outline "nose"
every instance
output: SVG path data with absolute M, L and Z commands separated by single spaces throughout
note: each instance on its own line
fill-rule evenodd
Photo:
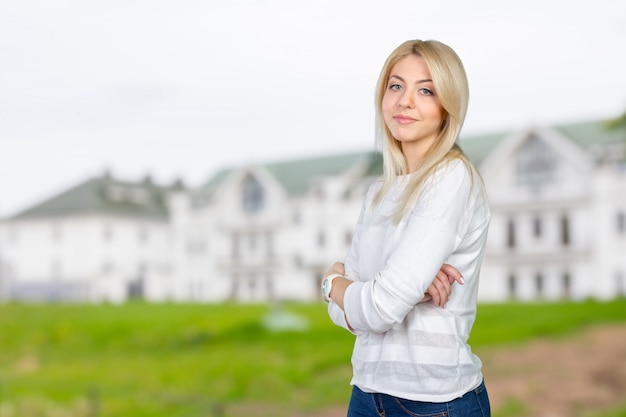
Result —
M 408 90 L 403 91 L 398 101 L 398 106 L 402 108 L 407 108 L 411 109 L 415 107 L 415 101 L 412 93 L 407 89 Z

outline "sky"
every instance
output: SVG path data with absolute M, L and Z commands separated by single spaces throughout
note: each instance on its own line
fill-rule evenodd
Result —
M 435 39 L 452 46 L 464 62 L 470 83 L 471 99 L 462 137 L 616 117 L 626 111 L 626 2 L 613 0 L 527 0 L 519 3 L 496 0 L 453 1 L 293 0 L 75 0 L 0 0 L 0 217 L 8 217 L 105 171 L 122 180 L 139 181 L 149 175 L 156 183 L 169 184 L 180 178 L 190 187 L 199 187 L 221 168 L 225 168 L 374 148 L 374 87 L 384 60 L 395 47 L 407 39 Z

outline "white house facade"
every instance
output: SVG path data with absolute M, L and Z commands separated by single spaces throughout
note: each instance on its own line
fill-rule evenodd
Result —
M 281 300 L 318 301 L 320 279 L 329 266 L 346 255 L 365 190 L 382 172 L 382 158 L 375 152 L 359 152 L 247 166 L 217 172 L 204 186 L 188 190 L 179 183 L 168 187 L 154 185 L 149 179 L 139 183 L 122 182 L 107 175 L 86 182 L 36 206 L 3 220 L 0 226 L 0 298 L 11 300 L 121 302 L 136 296 L 152 301 L 203 302 L 263 302 Z M 607 130 L 602 122 L 591 122 L 461 139 L 461 145 L 483 174 L 493 212 L 478 298 L 485 302 L 523 301 L 594 298 L 604 300 L 626 295 L 626 129 Z
M 90 179 L 40 204 L 3 221 L 0 244 L 0 296 L 5 299 L 44 301 L 97 301 L 122 302 L 133 296 L 144 297 L 147 276 L 169 273 L 170 227 L 166 206 L 168 190 L 154 185 L 149 179 L 137 184 L 115 180 L 106 174 L 100 178 Z
M 524 300 L 549 299 L 575 299 L 594 298 L 604 300 L 626 295 L 626 189 L 625 136 L 616 136 L 615 140 L 600 146 L 590 137 L 581 143 L 578 135 L 595 131 L 596 136 L 606 132 L 582 124 L 576 132 L 565 129 L 532 129 L 509 137 L 479 165 L 486 181 L 493 214 L 486 257 L 482 273 L 481 299 L 496 301 L 513 298 Z

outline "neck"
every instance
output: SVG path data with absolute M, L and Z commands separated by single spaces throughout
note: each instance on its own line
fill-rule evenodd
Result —
M 409 175 L 418 170 L 421 167 L 425 160 L 426 152 L 425 150 L 416 149 L 416 147 L 412 147 L 402 146 L 402 150 Z

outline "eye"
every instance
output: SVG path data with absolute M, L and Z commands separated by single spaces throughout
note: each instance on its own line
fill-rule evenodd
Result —
M 390 84 L 388 88 L 389 90 L 394 91 L 400 91 L 402 90 L 402 86 L 398 84 Z
M 434 95 L 433 91 L 430 90 L 426 88 L 421 88 L 418 90 L 420 93 L 420 94 L 428 96 L 432 96 Z

